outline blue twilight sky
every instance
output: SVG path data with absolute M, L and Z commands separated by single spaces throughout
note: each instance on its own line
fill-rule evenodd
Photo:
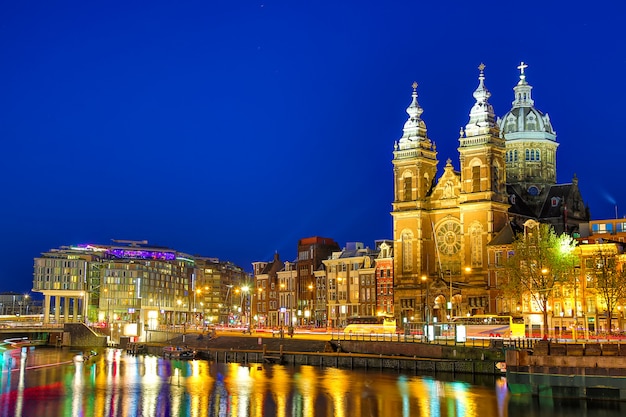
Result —
M 284 260 L 295 260 L 297 239 L 316 235 L 334 238 L 341 246 L 356 240 L 372 247 L 376 239 L 392 238 L 392 154 L 394 141 L 400 139 L 414 80 L 419 83 L 419 100 L 430 137 L 438 145 L 440 174 L 448 157 L 458 170 L 458 131 L 467 123 L 481 61 L 486 64 L 486 84 L 499 117 L 510 109 L 520 61 L 529 63 L 526 72 L 537 108 L 549 114 L 558 136 L 558 182 L 570 182 L 575 173 L 594 220 L 626 213 L 621 155 L 626 155 L 623 131 L 626 63 L 625 1 L 392 1 L 235 1 L 4 1 L 0 2 L 0 233 L 0 291 L 28 291 L 31 287 L 33 258 L 49 248 L 86 242 L 109 243 L 112 238 L 142 240 L 187 252 L 229 260 L 251 271 L 251 262 L 270 260 L 276 250 Z

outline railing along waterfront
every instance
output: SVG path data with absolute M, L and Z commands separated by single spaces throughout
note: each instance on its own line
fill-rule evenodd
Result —
M 422 335 L 416 334 L 390 333 L 349 333 L 341 331 L 331 331 L 331 340 L 344 341 L 392 342 L 413 343 L 423 343 L 444 345 L 483 348 L 508 348 L 531 349 L 537 341 L 542 339 L 534 338 L 468 338 L 463 342 L 457 341 L 454 337 L 448 336 L 435 337 L 432 341 Z

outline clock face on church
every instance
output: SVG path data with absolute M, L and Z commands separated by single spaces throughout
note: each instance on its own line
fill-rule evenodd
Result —
M 453 221 L 447 221 L 440 226 L 437 231 L 437 242 L 440 252 L 447 255 L 453 255 L 459 252 L 461 245 L 461 228 L 459 224 Z

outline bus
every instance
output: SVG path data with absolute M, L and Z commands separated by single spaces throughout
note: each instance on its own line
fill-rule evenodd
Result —
M 369 334 L 374 333 L 383 334 L 391 334 L 396 333 L 396 321 L 394 317 L 386 316 L 354 316 L 346 319 L 346 326 L 344 329 L 344 333 L 360 334 Z
M 457 335 L 464 330 L 465 337 L 474 338 L 525 338 L 525 325 L 522 317 L 503 315 L 474 315 L 466 317 L 454 317 L 452 321 L 456 326 Z

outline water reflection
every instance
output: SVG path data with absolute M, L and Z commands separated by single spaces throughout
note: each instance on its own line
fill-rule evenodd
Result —
M 347 417 L 358 416 L 510 417 L 521 416 L 607 416 L 624 414 L 620 403 L 555 402 L 524 397 L 510 397 L 503 378 L 442 375 L 432 376 L 419 376 L 388 371 L 367 371 L 312 367 L 251 364 L 218 364 L 206 361 L 189 361 L 167 360 L 152 356 L 130 356 L 118 350 L 109 349 L 83 362 L 74 362 L 70 351 L 59 349 L 40 349 L 22 354 L 13 352 L 3 354 L 0 384 L 0 416 L 174 416 L 197 417 L 222 416 L 251 416 L 306 417 L 329 416 Z

